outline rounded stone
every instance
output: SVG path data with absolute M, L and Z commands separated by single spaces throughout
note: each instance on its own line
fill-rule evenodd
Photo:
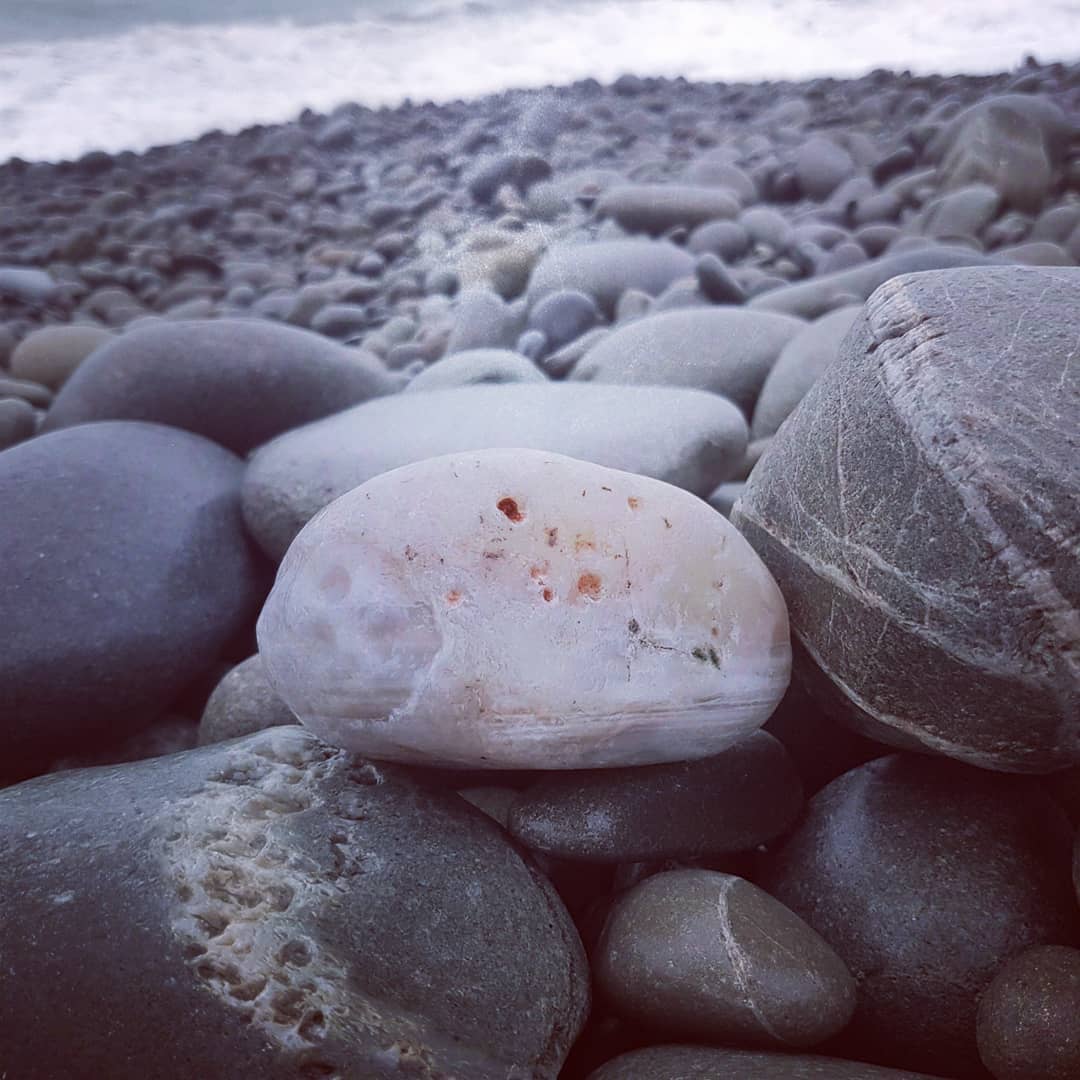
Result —
M 875 1062 L 967 1075 L 977 1068 L 976 1015 L 979 997 L 1004 961 L 1023 948 L 1053 942 L 1072 942 L 1077 932 L 1074 898 L 1067 877 L 1071 828 L 1062 810 L 1036 780 L 991 773 L 942 759 L 896 753 L 867 763 L 840 776 L 814 796 L 796 829 L 763 861 L 758 883 L 817 930 L 845 961 L 858 983 L 858 1007 L 838 1049 Z
M 37 414 L 33 406 L 21 398 L 0 398 L 0 450 L 6 449 L 30 438 L 35 433 L 37 425 Z
M 1009 959 L 999 971 L 981 998 L 977 1019 L 977 1040 L 982 1061 L 997 1080 L 1073 1080 L 1080 1075 L 1080 950 L 1057 945 L 1047 945 L 1028 950 Z
M 674 281 L 693 274 L 694 260 L 687 252 L 666 241 L 642 239 L 618 239 L 555 246 L 542 257 L 533 270 L 526 293 L 531 305 L 551 293 L 566 290 L 579 291 L 591 296 L 608 318 L 612 317 L 619 297 L 628 289 L 637 289 L 655 297 Z
M 475 349 L 455 353 L 436 362 L 417 375 L 405 387 L 406 392 L 426 391 L 481 384 L 525 383 L 543 383 L 548 381 L 544 373 L 526 357 L 514 351 L 502 349 Z
M 820 376 L 837 357 L 842 342 L 863 309 L 860 304 L 841 307 L 807 325 L 786 344 L 766 377 L 755 406 L 751 427 L 751 436 L 754 441 L 774 435 L 782 423 L 795 409 Z
M 510 809 L 507 828 L 521 843 L 533 850 L 568 859 L 621 863 L 725 854 L 747 850 L 783 834 L 793 824 L 803 804 L 801 781 L 787 752 L 777 739 L 758 730 L 716 756 L 697 761 L 619 769 L 569 772 L 544 776 L 518 795 Z
M 204 708 L 198 728 L 198 744 L 206 745 L 239 737 L 271 727 L 295 724 L 299 721 L 270 685 L 260 656 L 256 653 L 227 672 L 212 692 Z
M 15 377 L 33 381 L 58 391 L 81 363 L 96 349 L 116 336 L 111 330 L 89 325 L 46 326 L 31 333 L 18 344 L 11 357 L 11 372 Z
M 629 232 L 659 235 L 676 226 L 693 227 L 712 220 L 733 218 L 740 212 L 740 202 L 736 196 L 723 188 L 674 184 L 635 184 L 613 186 L 604 193 L 595 205 L 598 217 L 612 217 Z
M 594 974 L 599 992 L 626 1018 L 673 1036 L 802 1049 L 819 1043 L 844 1027 L 855 1009 L 855 983 L 841 959 L 805 922 L 758 887 L 738 877 L 713 871 L 689 869 L 662 873 L 649 878 L 618 898 L 608 914 L 594 958 Z
M 32 439 L 0 454 L 0 550 L 4 551 L 5 573 L 0 576 L 0 610 L 4 612 L 5 647 L 0 654 L 0 757 L 33 759 L 75 753 L 149 722 L 213 664 L 226 644 L 246 627 L 262 595 L 261 574 L 238 513 L 242 463 L 216 444 L 177 429 L 132 422 L 89 424 Z
M 48 413 L 43 430 L 52 431 L 95 420 L 121 419 L 154 421 L 201 434 L 241 454 L 280 433 L 394 389 L 391 376 L 375 357 L 357 350 L 351 350 L 310 332 L 257 320 L 219 319 L 193 322 L 163 322 L 126 333 L 96 350 L 65 384 Z
M 706 223 L 696 228 L 691 234 L 687 243 L 687 249 L 694 254 L 712 253 L 727 261 L 736 260 L 745 254 L 749 249 L 751 241 L 746 229 L 735 221 L 720 220 Z
M 650 476 L 705 496 L 741 461 L 746 449 L 746 424 L 736 407 L 719 397 L 694 390 L 553 383 L 482 385 L 381 398 L 291 432 L 260 449 L 252 458 L 243 482 L 244 521 L 265 552 L 278 561 L 303 525 L 334 498 L 382 473 L 413 462 L 451 452 L 515 446 L 543 449 Z
M 740 308 L 704 308 L 670 311 L 642 318 L 616 329 L 589 351 L 575 367 L 571 378 L 596 382 L 693 388 L 723 395 L 749 414 L 769 372 L 785 345 L 806 326 L 802 321 L 785 316 L 746 311 Z
M 843 182 L 854 174 L 855 164 L 850 154 L 842 147 L 830 139 L 816 135 L 805 142 L 796 152 L 794 166 L 801 190 L 810 198 L 816 201 L 824 201 Z
M 421 788 L 400 769 L 372 765 L 326 746 L 298 727 L 281 727 L 234 741 L 136 764 L 57 774 L 0 791 L 0 1031 L 0 1070 L 31 1080 L 68 1076 L 149 1077 L 330 1077 L 389 1080 L 414 1072 L 492 1080 L 518 1075 L 554 1080 L 588 1010 L 588 970 L 576 931 L 552 887 L 487 818 L 454 795 Z
M 1068 539 L 1080 530 L 1080 370 L 1074 366 L 1075 299 L 1080 269 L 982 268 L 903 276 L 882 287 L 867 304 L 837 357 L 782 428 L 751 476 L 733 519 L 773 570 L 791 607 L 799 665 L 830 710 L 872 737 L 902 748 L 924 749 L 995 769 L 1044 773 L 1080 762 L 1080 558 Z
M 783 600 L 768 574 L 736 531 L 705 503 L 668 484 L 544 452 L 517 449 L 455 454 L 416 463 L 378 477 L 338 499 L 303 530 L 287 552 L 257 626 L 260 649 L 271 683 L 304 724 L 332 743 L 382 758 L 419 764 L 492 768 L 583 768 L 688 760 L 717 754 L 763 724 L 787 687 L 790 657 Z
M 566 290 L 550 294 L 538 302 L 529 313 L 527 326 L 544 334 L 548 349 L 553 351 L 577 339 L 601 321 L 601 315 L 593 299 L 580 291 Z
M 697 1046 L 666 1045 L 631 1051 L 611 1060 L 590 1075 L 588 1080 L 939 1080 L 927 1074 L 879 1067 L 860 1062 L 827 1057 Z

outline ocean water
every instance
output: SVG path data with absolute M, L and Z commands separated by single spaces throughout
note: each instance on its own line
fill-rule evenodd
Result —
M 859 75 L 879 66 L 930 73 L 986 73 L 1014 68 L 1030 53 L 1042 61 L 1080 59 L 1080 0 L 945 0 L 934 5 L 923 0 L 0 0 L 0 159 L 63 160 L 94 149 L 117 151 L 179 141 L 215 128 L 228 131 L 292 119 L 306 106 L 323 112 L 350 100 L 373 106 L 467 98 L 508 88 L 559 84 L 591 75 L 606 82 L 625 72 L 732 81 Z

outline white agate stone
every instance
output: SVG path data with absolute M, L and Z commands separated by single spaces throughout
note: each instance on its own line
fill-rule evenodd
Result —
M 286 554 L 257 626 L 260 651 L 273 686 L 306 726 L 328 742 L 373 757 L 409 763 L 510 768 L 575 769 L 689 760 L 718 753 L 765 722 L 788 686 L 791 659 L 786 606 L 770 573 L 735 528 L 704 501 L 663 482 L 538 450 L 493 449 L 431 458 L 378 476 L 332 502 L 303 529 Z

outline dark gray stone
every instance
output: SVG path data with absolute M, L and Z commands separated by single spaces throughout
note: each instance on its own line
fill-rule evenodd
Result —
M 588 1080 L 938 1080 L 927 1074 L 878 1067 L 861 1062 L 847 1061 L 836 1058 L 692 1046 L 668 1045 L 632 1051 L 612 1060 L 590 1075 Z
M 600 862 L 627 862 L 722 854 L 750 849 L 782 834 L 793 824 L 803 803 L 801 782 L 784 748 L 773 736 L 757 731 L 723 753 L 704 760 L 662 765 L 547 774 L 521 794 L 510 809 L 508 829 L 529 848 L 559 857 Z
M 6 449 L 28 439 L 35 433 L 37 425 L 37 414 L 32 406 L 22 398 L 0 398 L 0 450 Z
M 267 728 L 298 723 L 295 716 L 270 685 L 260 655 L 256 653 L 228 671 L 214 689 L 205 705 L 198 728 L 197 738 L 199 745 L 207 745 L 251 734 Z
M 572 379 L 608 383 L 694 388 L 725 396 L 750 415 L 763 383 L 784 346 L 806 325 L 800 319 L 730 307 L 707 307 L 654 314 L 617 328 L 584 356 L 572 372 Z
M 546 383 L 473 386 L 385 397 L 291 432 L 260 449 L 252 458 L 244 480 L 244 522 L 266 552 L 277 561 L 306 522 L 333 499 L 374 476 L 406 464 L 442 454 L 497 447 L 541 449 L 660 479 L 704 496 L 743 458 L 747 426 L 737 408 L 718 396 L 687 389 Z
M 795 173 L 803 193 L 812 199 L 819 202 L 828 198 L 839 185 L 852 176 L 855 170 L 855 164 L 849 152 L 832 140 L 822 136 L 814 136 L 801 145 L 795 155 Z
M 625 290 L 635 288 L 655 297 L 676 279 L 693 273 L 694 260 L 687 252 L 668 242 L 642 239 L 600 241 L 552 247 L 541 259 L 532 272 L 527 292 L 531 304 L 535 304 L 547 294 L 565 290 L 577 290 L 590 295 L 609 318 L 613 315 L 617 301 Z
M 554 1079 L 588 1009 L 587 969 L 575 930 L 552 888 L 511 846 L 497 827 L 458 797 L 422 789 L 401 769 L 371 765 L 325 745 L 297 726 L 151 761 L 49 776 L 0 792 L 0 891 L 6 918 L 0 922 L 0 1071 L 29 1080 L 100 1076 L 125 1080 L 149 1077 L 338 1077 L 342 1080 L 390 1080 L 411 1071 L 495 1080 L 515 1075 Z
M 977 1039 L 981 1059 L 997 1080 L 1073 1080 L 1080 1075 L 1080 949 L 1049 945 L 1031 949 L 1009 959 L 998 972 L 981 998 L 977 1019 Z
M 920 230 L 923 234 L 942 241 L 962 240 L 979 237 L 980 233 L 996 216 L 1001 200 L 997 190 L 986 184 L 972 184 L 946 193 L 927 205 L 921 219 Z
M 741 496 L 745 487 L 745 481 L 728 481 L 717 486 L 708 498 L 709 503 L 720 513 L 729 518 L 736 503 Z
M 998 775 L 944 760 L 914 755 L 890 755 L 852 769 L 814 796 L 795 831 L 766 858 L 757 879 L 766 890 L 805 919 L 841 956 L 858 982 L 858 1007 L 839 1047 L 859 1058 L 913 1068 L 932 1068 L 966 1075 L 977 1068 L 975 1020 L 979 997 L 1006 958 L 1029 945 L 1073 941 L 1077 927 L 1067 868 L 1070 827 L 1064 813 L 1036 780 Z
M 819 377 L 837 357 L 841 343 L 862 310 L 862 304 L 839 308 L 807 325 L 786 344 L 766 377 L 754 410 L 750 436 L 756 440 L 774 435 L 782 423 L 795 409 Z
M 610 187 L 595 204 L 598 217 L 611 217 L 630 233 L 646 233 L 657 236 L 677 226 L 692 228 L 709 221 L 734 218 L 740 211 L 740 202 L 736 196 L 722 188 L 676 184 L 636 184 Z
M 756 886 L 734 875 L 690 868 L 654 875 L 616 899 L 607 917 L 592 965 L 598 989 L 625 1018 L 674 1036 L 755 1045 L 805 1049 L 842 1030 L 855 1009 L 855 983 L 840 957 L 803 920 Z
M 941 753 L 989 768 L 1044 773 L 1080 762 L 1080 560 L 1068 540 L 1080 530 L 1080 368 L 1076 368 L 1076 299 L 1080 270 L 996 267 L 913 275 L 892 280 L 870 299 L 839 355 L 776 436 L 768 453 L 754 470 L 734 520 L 769 566 L 787 600 L 799 668 L 834 712 L 873 737 L 897 746 Z
M 162 323 L 127 333 L 97 349 L 64 385 L 47 416 L 43 430 L 52 431 L 95 420 L 122 419 L 155 421 L 200 434 L 242 454 L 280 433 L 391 390 L 396 386 L 383 365 L 371 354 L 337 345 L 315 334 L 262 321 L 221 319 L 195 322 Z
M 13 398 L 23 400 L 35 408 L 44 409 L 49 407 L 53 400 L 53 396 L 49 389 L 39 383 L 27 380 L 4 377 L 0 374 L 0 398 Z
M 85 425 L 33 439 L 0 453 L 0 548 L 4 553 L 4 573 L 0 575 L 0 609 L 4 614 L 4 648 L 0 653 L 0 757 L 6 764 L 72 753 L 145 724 L 166 709 L 188 683 L 209 669 L 224 647 L 252 619 L 265 587 L 238 513 L 242 462 L 211 442 L 176 429 L 127 421 Z
M 745 292 L 731 274 L 721 258 L 713 253 L 706 253 L 698 257 L 695 269 L 698 287 L 703 295 L 714 304 L 723 305 L 728 304 L 735 305 L 742 304 L 746 299 Z
M 547 295 L 533 307 L 528 316 L 527 327 L 544 333 L 549 350 L 554 351 L 575 340 L 601 322 L 601 315 L 593 299 L 584 293 L 572 290 L 565 290 Z

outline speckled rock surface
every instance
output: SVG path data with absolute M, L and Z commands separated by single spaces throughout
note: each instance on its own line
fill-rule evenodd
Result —
M 1075 302 L 1080 269 L 982 268 L 913 275 L 892 281 L 874 295 L 838 357 L 783 428 L 751 475 L 733 518 L 776 575 L 791 609 L 799 662 L 832 710 L 871 736 L 898 746 L 931 750 L 989 768 L 1041 773 L 1080 761 L 1080 559 L 1071 540 L 1080 525 L 1080 368 L 1076 364 Z
M 364 764 L 293 726 L 155 761 L 49 776 L 0 792 L 0 891 L 6 916 L 0 925 L 0 1072 L 33 1080 L 94 1075 L 126 1080 L 149 1077 L 323 1077 L 341 1080 L 390 1080 L 408 1072 L 499 1080 L 514 1076 L 554 1078 L 585 1014 L 589 989 L 580 942 L 559 899 L 539 873 L 520 858 L 495 825 L 455 796 L 424 791 L 398 770 Z
M 546 452 L 515 449 L 456 454 L 428 460 L 382 475 L 335 501 L 297 537 L 286 556 L 258 623 L 260 651 L 272 685 L 304 723 L 329 741 L 378 758 L 446 766 L 568 769 L 681 761 L 717 754 L 764 723 L 787 687 L 790 659 L 784 599 L 738 531 L 702 501 L 668 484 Z

